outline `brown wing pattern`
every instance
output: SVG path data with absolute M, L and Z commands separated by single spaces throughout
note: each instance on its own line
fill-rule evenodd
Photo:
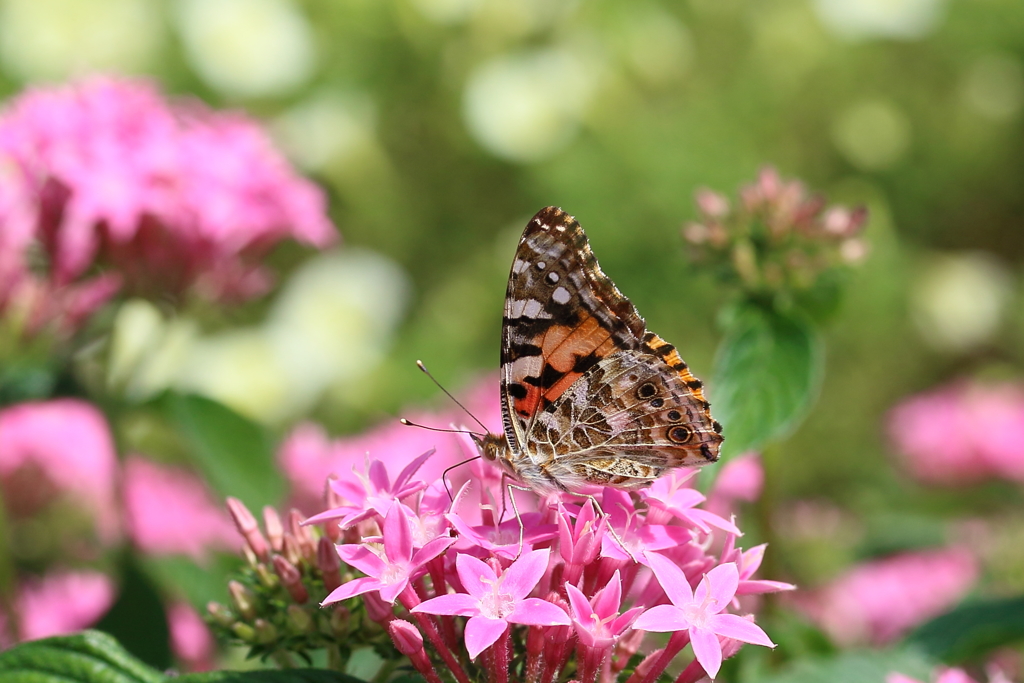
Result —
M 631 303 L 602 272 L 579 224 L 574 218 L 556 207 L 547 207 L 536 214 L 527 226 L 519 244 L 509 279 L 504 316 L 501 362 L 503 371 L 502 392 L 506 435 L 514 452 L 522 450 L 520 441 L 528 432 L 535 417 L 555 401 L 586 372 L 610 355 L 621 350 L 637 349 L 644 343 L 645 323 Z
M 699 388 L 692 387 L 659 356 L 642 348 L 613 354 L 590 369 L 567 392 L 538 415 L 527 438 L 544 474 L 570 491 L 588 484 L 632 488 L 650 483 L 667 469 L 703 465 L 716 460 L 722 439 Z

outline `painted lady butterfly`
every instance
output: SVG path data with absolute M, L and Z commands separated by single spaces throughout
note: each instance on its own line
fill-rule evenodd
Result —
M 528 224 L 519 243 L 511 271 L 505 303 L 501 353 L 501 392 L 504 432 L 476 439 L 483 457 L 499 464 L 509 475 L 538 492 L 566 491 L 579 493 L 594 485 L 633 490 L 650 484 L 668 469 L 703 465 L 717 460 L 722 439 L 720 424 L 712 419 L 700 380 L 694 377 L 672 346 L 650 331 L 632 304 L 601 270 L 579 222 L 556 206 L 539 211 Z

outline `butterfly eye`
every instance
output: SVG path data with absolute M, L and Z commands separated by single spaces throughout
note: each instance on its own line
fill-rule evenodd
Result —
M 645 400 L 650 398 L 654 396 L 657 392 L 657 388 L 653 384 L 648 382 L 640 386 L 637 391 L 637 396 L 641 399 Z
M 681 413 L 677 410 L 670 410 L 666 415 L 667 419 L 671 422 L 678 422 L 682 417 Z
M 655 398 L 650 401 L 650 405 L 654 408 L 658 408 L 662 407 L 664 403 L 664 399 L 660 398 Z
M 679 444 L 686 443 L 691 438 L 693 431 L 684 426 L 676 426 L 671 428 L 667 432 L 667 438 L 672 441 Z

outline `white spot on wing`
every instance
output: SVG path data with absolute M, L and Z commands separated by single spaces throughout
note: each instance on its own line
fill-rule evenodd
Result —
M 565 304 L 570 300 L 571 296 L 569 292 L 566 288 L 562 287 L 557 287 L 552 294 L 552 299 L 556 302 L 560 304 Z
M 513 266 L 513 272 L 517 274 L 521 273 L 528 268 L 529 264 L 527 262 L 517 258 Z
M 534 299 L 526 300 L 523 310 L 523 315 L 529 318 L 533 318 L 550 317 L 550 315 L 542 315 L 543 311 L 543 307 L 541 303 Z

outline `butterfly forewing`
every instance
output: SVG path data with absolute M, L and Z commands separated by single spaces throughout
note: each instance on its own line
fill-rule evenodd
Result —
M 650 482 L 668 468 L 706 463 L 715 460 L 721 440 L 698 381 L 693 377 L 672 346 L 651 333 L 632 304 L 602 272 L 577 221 L 557 207 L 547 207 L 533 217 L 520 240 L 510 276 L 506 298 L 501 357 L 503 416 L 511 470 L 532 485 L 571 490 L 587 485 L 600 484 L 629 488 Z

